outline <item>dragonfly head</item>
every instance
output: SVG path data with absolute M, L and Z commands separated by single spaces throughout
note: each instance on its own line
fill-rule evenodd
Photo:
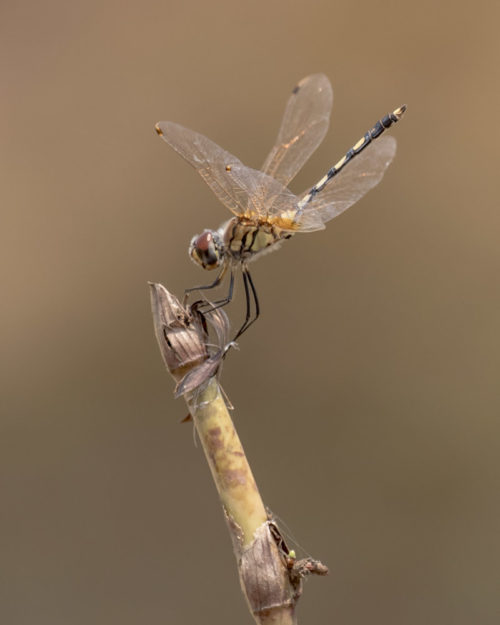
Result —
M 201 235 L 196 235 L 191 241 L 189 248 L 189 254 L 193 260 L 207 270 L 211 270 L 220 266 L 224 258 L 224 247 L 221 237 L 218 232 L 210 230 L 204 230 Z

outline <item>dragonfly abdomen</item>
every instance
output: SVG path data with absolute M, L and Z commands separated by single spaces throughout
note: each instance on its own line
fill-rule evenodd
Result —
M 375 125 L 368 131 L 359 140 L 325 175 L 301 200 L 298 207 L 302 209 L 319 193 L 320 193 L 331 180 L 335 176 L 354 158 L 364 150 L 387 129 L 400 120 L 406 110 L 406 105 L 404 105 L 387 114 L 375 123 Z

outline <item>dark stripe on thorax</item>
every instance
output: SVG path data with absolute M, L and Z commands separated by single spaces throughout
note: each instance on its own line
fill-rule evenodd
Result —
M 253 232 L 252 237 L 251 243 L 248 249 L 251 250 L 252 250 L 254 244 L 258 233 L 258 227 L 256 227 Z
M 235 235 L 236 230 L 239 224 L 239 222 L 238 221 L 234 221 L 232 228 L 231 233 L 227 247 L 230 251 L 232 246 L 232 245 Z

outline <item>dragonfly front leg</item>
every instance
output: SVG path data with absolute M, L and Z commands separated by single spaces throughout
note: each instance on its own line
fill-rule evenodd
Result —
M 231 302 L 233 296 L 234 284 L 234 267 L 231 267 L 228 295 L 223 299 L 212 302 L 206 299 L 204 300 L 198 300 L 191 305 L 199 310 L 202 306 L 206 308 L 205 313 L 209 312 L 218 308 L 226 305 Z M 220 273 L 214 283 L 199 287 L 194 287 L 186 290 L 184 302 L 185 303 L 190 292 L 194 290 L 210 289 L 219 285 L 227 271 L 228 265 L 226 265 Z
M 202 285 L 189 288 L 184 291 L 185 296 L 184 299 L 184 306 L 186 303 L 186 301 L 190 293 L 197 290 L 208 290 L 216 287 L 220 284 L 224 277 L 227 272 L 228 266 L 226 262 L 217 276 L 214 282 L 208 285 Z

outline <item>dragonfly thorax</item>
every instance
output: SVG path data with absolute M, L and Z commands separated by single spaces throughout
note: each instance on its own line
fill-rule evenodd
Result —
M 224 258 L 225 251 L 223 242 L 219 233 L 212 230 L 204 230 L 201 235 L 195 235 L 192 239 L 189 248 L 189 254 L 193 260 L 207 270 L 211 270 L 220 266 Z

